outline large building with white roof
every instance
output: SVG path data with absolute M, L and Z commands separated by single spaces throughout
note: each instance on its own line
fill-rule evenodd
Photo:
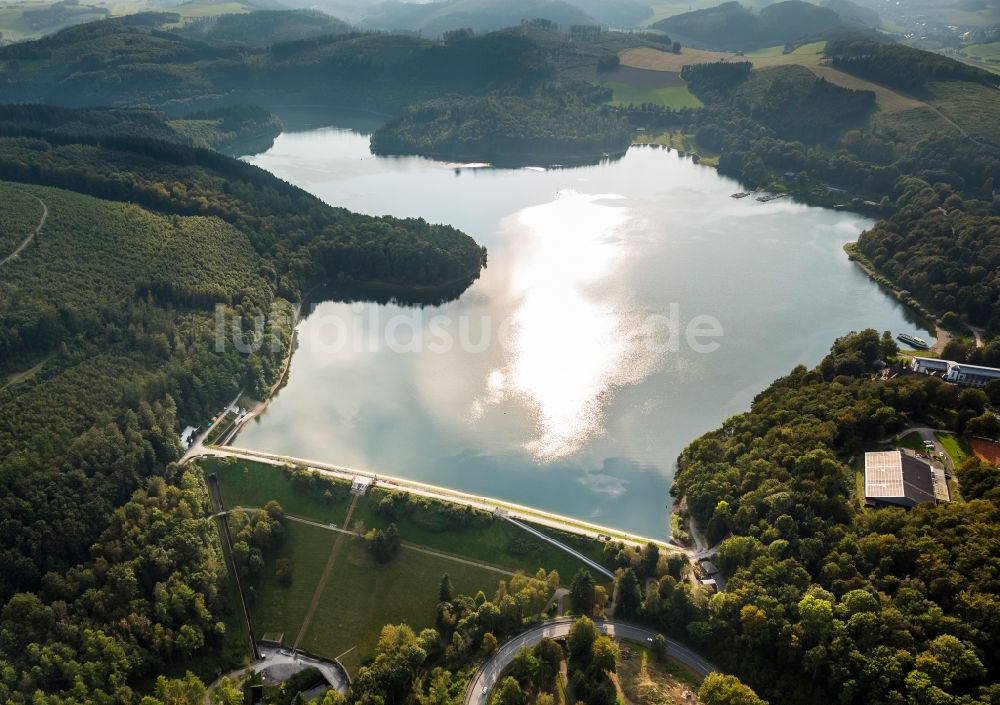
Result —
M 911 362 L 911 369 L 917 372 L 939 376 L 946 381 L 965 386 L 981 387 L 994 380 L 1000 380 L 1000 368 L 987 367 L 934 358 L 914 357 Z
M 907 507 L 913 507 L 919 504 L 938 501 L 938 497 L 931 465 L 911 454 L 898 450 L 867 452 L 865 456 L 865 499 L 867 504 L 875 506 L 893 505 Z

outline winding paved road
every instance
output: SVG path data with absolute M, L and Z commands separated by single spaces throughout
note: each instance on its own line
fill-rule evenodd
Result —
M 475 673 L 464 699 L 464 705 L 481 705 L 487 702 L 490 691 L 495 685 L 520 648 L 533 646 L 545 638 L 559 639 L 567 637 L 575 618 L 558 618 L 540 624 L 514 637 L 502 645 L 493 656 Z M 643 642 L 656 636 L 657 632 L 643 627 L 610 620 L 594 620 L 600 632 L 616 638 Z M 718 670 L 714 665 L 684 645 L 667 637 L 667 654 L 703 676 Z
M 42 205 L 43 211 L 37 226 L 17 248 L 9 255 L 0 261 L 1 266 L 14 259 L 27 247 L 44 225 L 48 215 L 48 208 L 44 201 L 35 196 L 36 200 Z

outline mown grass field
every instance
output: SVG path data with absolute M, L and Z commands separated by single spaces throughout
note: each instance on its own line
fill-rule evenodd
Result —
M 284 542 L 280 548 L 267 557 L 262 578 L 253 585 L 253 598 L 250 604 L 257 639 L 264 634 L 284 634 L 284 644 L 292 645 L 305 616 L 311 599 L 322 573 L 337 533 L 290 521 L 286 521 Z M 290 587 L 281 586 L 274 577 L 275 562 L 280 558 L 292 559 L 293 565 L 293 577 Z
M 958 465 L 970 455 L 971 451 L 967 441 L 963 437 L 958 437 L 952 434 L 936 433 L 935 435 L 953 461 L 956 466 Z
M 755 58 L 781 56 L 784 52 L 784 45 L 775 45 L 777 46 L 767 47 L 744 53 L 746 57 Z
M 688 90 L 687 86 L 676 86 L 660 88 L 645 88 L 614 82 L 609 82 L 605 84 L 613 90 L 612 105 L 624 105 L 650 103 L 671 109 L 690 108 L 698 108 L 703 106 L 702 102 Z
M 984 60 L 995 59 L 1000 61 L 1000 42 L 992 42 L 988 43 L 969 45 L 962 49 L 968 55 L 974 58 Z
M 897 439 L 896 445 L 900 447 L 921 452 L 925 452 L 925 448 L 922 437 L 917 432 L 911 432 Z
M 795 55 L 817 55 L 822 53 L 826 46 L 826 41 L 818 41 L 816 42 L 808 43 L 795 48 L 791 53 Z
M 323 596 L 302 645 L 305 649 L 326 655 L 337 656 L 354 647 L 341 661 L 352 672 L 371 655 L 383 625 L 407 622 L 415 631 L 434 626 L 440 579 L 447 572 L 457 593 L 474 595 L 480 590 L 491 596 L 504 576 L 493 571 L 418 552 L 405 546 L 387 564 L 379 564 L 372 557 L 362 539 L 352 538 L 344 543 Z
M 255 9 L 250 5 L 239 1 L 227 2 L 220 2 L 192 0 L 192 1 L 179 4 L 170 8 L 170 11 L 178 12 L 183 17 L 189 18 L 204 17 L 212 17 L 227 14 L 245 13 Z
M 718 0 L 661 0 L 658 2 L 651 3 L 652 14 L 642 22 L 643 25 L 649 26 L 662 19 L 695 10 L 705 9 L 717 6 L 719 4 Z
M 585 567 L 578 559 L 505 521 L 491 517 L 485 522 L 466 527 L 441 527 L 414 513 L 396 519 L 402 540 L 445 553 L 507 569 L 533 574 L 540 568 L 557 571 L 563 583 L 567 585 L 578 570 Z M 328 504 L 321 495 L 297 491 L 283 469 L 269 464 L 247 461 L 232 462 L 214 459 L 200 461 L 206 473 L 217 472 L 226 507 L 258 507 L 273 499 L 279 502 L 287 513 L 326 524 L 335 523 L 340 527 L 350 501 L 348 497 Z M 390 521 L 374 512 L 373 503 L 381 499 L 380 490 L 375 490 L 359 501 L 353 516 L 352 529 L 384 528 Z M 602 550 L 602 543 L 573 535 L 566 543 L 598 561 Z M 553 536 L 559 532 L 539 528 Z
M 395 520 L 404 544 L 389 564 L 377 564 L 361 537 L 345 536 L 331 574 L 301 647 L 329 658 L 348 652 L 341 660 L 352 673 L 370 656 L 384 624 L 405 622 L 417 630 L 433 625 L 440 578 L 448 572 L 457 591 L 474 595 L 480 589 L 490 596 L 507 574 L 519 571 L 534 574 L 540 567 L 557 570 L 566 585 L 583 564 L 565 552 L 503 520 L 490 517 L 466 527 L 442 526 L 433 514 L 417 508 Z M 252 610 L 256 635 L 284 633 L 284 643 L 294 643 L 338 533 L 330 530 L 286 519 L 284 543 L 267 557 L 263 574 L 255 584 Z M 330 501 L 319 493 L 296 489 L 284 468 L 259 462 L 210 459 L 200 461 L 205 472 L 217 474 L 227 508 L 261 506 L 272 499 L 279 502 L 287 514 L 342 527 L 351 499 L 349 495 Z M 350 528 L 362 530 L 389 525 L 373 508 L 384 495 L 377 488 L 358 501 Z M 601 559 L 602 543 L 538 527 L 596 560 Z M 294 566 L 291 586 L 282 586 L 274 577 L 275 563 L 280 558 L 289 558 Z

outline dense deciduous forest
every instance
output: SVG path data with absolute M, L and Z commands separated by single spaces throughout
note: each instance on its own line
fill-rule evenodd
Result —
M 981 201 L 963 199 L 962 194 L 943 184 L 930 185 L 919 179 L 906 179 L 897 185 L 901 192 L 895 203 L 896 211 L 892 217 L 879 222 L 860 237 L 858 244 L 859 250 L 894 283 L 942 314 L 950 312 L 986 329 L 993 335 L 1000 334 L 1000 215 L 992 215 Z
M 980 480 L 963 501 L 914 509 L 862 510 L 854 490 L 857 455 L 897 431 L 908 417 L 943 418 L 966 402 L 955 387 L 924 375 L 881 381 L 870 378 L 874 362 L 894 349 L 893 341 L 868 331 L 838 340 L 830 354 L 815 370 L 799 367 L 758 396 L 749 412 L 730 418 L 723 427 L 693 442 L 680 457 L 674 491 L 713 540 L 726 537 L 715 560 L 728 576 L 726 591 L 713 597 L 702 614 L 687 625 L 688 635 L 775 703 L 993 703 L 997 697 L 1000 573 L 1000 513 L 993 500 L 1000 469 L 978 473 Z M 978 460 L 959 471 L 976 473 Z

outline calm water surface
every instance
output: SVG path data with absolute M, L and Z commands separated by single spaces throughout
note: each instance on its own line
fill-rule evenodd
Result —
M 364 213 L 420 217 L 457 226 L 489 248 L 489 269 L 459 300 L 435 307 L 323 302 L 299 326 L 300 346 L 292 361 L 289 380 L 265 413 L 241 434 L 237 445 L 377 471 L 522 503 L 650 536 L 666 537 L 670 484 L 676 457 L 688 442 L 748 407 L 754 395 L 797 364 L 817 364 L 837 336 L 865 327 L 929 335 L 850 263 L 841 249 L 871 223 L 862 217 L 778 200 L 767 204 L 729 198 L 740 184 L 663 150 L 633 148 L 620 162 L 565 170 L 461 168 L 421 158 L 380 158 L 369 155 L 367 135 L 331 128 L 282 135 L 268 152 L 247 159 L 331 203 Z M 722 327 L 713 353 L 693 350 L 683 334 L 691 322 L 710 330 L 708 316 Z

